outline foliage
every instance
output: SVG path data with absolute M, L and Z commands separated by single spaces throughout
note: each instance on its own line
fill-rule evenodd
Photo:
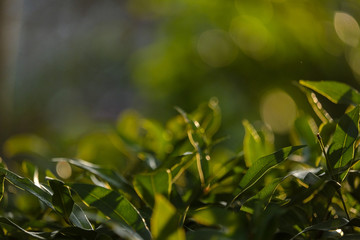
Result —
M 2 205 L 0 223 L 0 239 L 92 239 L 96 240 L 125 239 L 328 239 L 357 239 L 360 235 L 360 197 L 358 189 L 360 181 L 358 145 L 359 135 L 359 104 L 360 94 L 354 89 L 341 83 L 300 81 L 300 87 L 306 94 L 321 122 L 318 127 L 310 115 L 300 114 L 294 124 L 292 135 L 293 146 L 285 147 L 273 152 L 274 144 L 271 131 L 265 126 L 256 127 L 244 119 L 245 135 L 243 152 L 231 153 L 220 144 L 224 139 L 215 138 L 222 118 L 216 98 L 201 106 L 190 114 L 178 108 L 179 115 L 168 121 L 164 126 L 129 111 L 120 118 L 115 128 L 107 129 L 104 134 L 106 142 L 96 137 L 79 146 L 79 155 L 91 156 L 92 151 L 102 151 L 99 156 L 106 156 L 106 151 L 116 151 L 121 160 L 112 160 L 111 164 L 96 164 L 77 159 L 55 158 L 44 168 L 36 162 L 43 158 L 33 153 L 15 152 L 14 146 L 21 145 L 21 141 L 12 144 L 13 156 L 6 160 L 14 170 L 10 170 L 3 161 L 0 171 Z M 347 110 L 341 118 L 333 120 L 322 106 L 313 91 L 317 92 L 336 104 L 346 104 Z M 10 164 L 9 160 L 21 158 L 21 166 Z

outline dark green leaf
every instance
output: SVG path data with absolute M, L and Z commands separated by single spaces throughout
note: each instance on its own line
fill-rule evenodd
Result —
M 131 196 L 136 195 L 135 191 L 133 189 L 126 179 L 113 170 L 109 169 L 102 168 L 99 166 L 89 162 L 81 160 L 58 158 L 60 159 L 54 159 L 54 161 L 66 161 L 71 164 L 87 171 L 97 176 L 106 181 L 112 186 L 122 191 L 131 195 Z
M 138 194 L 150 207 L 154 207 L 155 194 L 161 194 L 168 198 L 170 194 L 172 185 L 172 181 L 171 174 L 170 170 L 159 170 L 153 173 L 143 174 L 139 174 L 135 176 L 133 184 L 135 189 Z
M 141 235 L 145 239 L 152 239 L 148 228 L 143 218 L 137 210 L 124 196 L 117 192 L 101 187 L 88 184 L 75 183 L 73 184 L 69 184 L 70 187 L 77 192 L 84 202 L 88 205 L 96 208 L 111 219 L 118 222 L 122 223 L 130 227 Z
M 322 231 L 326 231 L 339 229 L 343 227 L 349 223 L 349 222 L 347 219 L 343 218 L 337 218 L 339 219 L 334 219 L 322 222 L 308 227 L 303 230 L 293 237 L 290 239 L 296 239 L 296 237 L 306 232 L 315 230 Z
M 248 170 L 244 176 L 241 180 L 239 184 L 239 186 L 241 190 L 236 196 L 233 200 L 232 203 L 237 198 L 244 192 L 253 185 L 268 171 L 272 168 L 288 158 L 290 154 L 291 154 L 297 150 L 302 148 L 305 146 L 291 146 L 282 149 L 274 153 L 261 158 L 256 161 Z
M 34 232 L 28 231 L 22 228 L 18 225 L 13 222 L 9 219 L 4 217 L 0 217 L 0 224 L 2 225 L 4 224 L 12 226 L 31 237 L 38 239 L 44 240 L 48 239 L 48 238 L 41 236 L 45 233 L 43 232 Z
M 5 174 L 0 174 L 0 201 L 2 200 L 4 192 L 4 188 Z
M 355 89 L 343 83 L 332 81 L 308 81 L 300 80 L 300 84 L 313 90 L 319 93 L 327 98 L 331 101 L 335 103 L 353 104 L 354 105 L 360 104 L 360 96 L 359 92 Z
M 76 204 L 74 204 L 70 217 L 70 221 L 76 226 L 85 229 L 90 230 L 94 229 L 93 228 L 87 217 L 81 208 Z
M 331 176 L 335 169 L 343 167 L 352 162 L 354 157 L 355 149 L 355 143 L 358 136 L 359 109 L 359 105 L 351 111 L 343 116 L 340 120 L 336 127 L 335 134 L 334 132 L 332 143 L 328 149 L 329 169 Z M 340 180 L 343 181 L 348 173 L 349 167 L 340 176 Z
M 2 168 L 0 168 L 0 174 L 5 174 L 5 178 L 15 186 L 28 192 L 35 196 L 49 207 L 55 210 L 52 204 L 52 198 L 50 193 L 42 189 L 35 185 L 32 181 L 27 178 L 25 178 L 21 177 L 14 173 L 6 169 Z
M 74 204 L 74 202 L 71 196 L 70 190 L 65 186 L 63 182 L 55 179 L 48 179 L 50 186 L 53 191 L 52 200 L 53 205 L 56 211 L 62 215 L 65 219 L 67 221 L 68 221 L 72 211 Z
M 185 240 L 185 234 L 184 230 L 180 227 L 181 217 L 177 214 L 176 209 L 168 200 L 161 195 L 157 194 L 155 197 L 155 205 L 151 219 L 151 229 L 154 239 L 164 240 L 168 239 L 179 240 Z

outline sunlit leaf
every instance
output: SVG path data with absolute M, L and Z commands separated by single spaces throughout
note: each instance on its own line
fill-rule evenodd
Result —
M 133 184 L 136 191 L 139 195 L 149 206 L 154 207 L 155 194 L 160 194 L 166 197 L 169 197 L 171 191 L 172 183 L 171 174 L 170 170 L 159 170 L 153 173 L 141 174 L 135 175 Z
M 71 196 L 70 190 L 65 186 L 63 182 L 55 179 L 48 179 L 48 181 L 53 192 L 52 199 L 52 201 L 53 205 L 57 212 L 58 212 L 68 221 L 69 218 L 71 214 L 74 204 L 74 202 Z
M 177 214 L 176 209 L 168 200 L 161 195 L 156 194 L 155 198 L 155 205 L 151 219 L 151 229 L 154 239 L 164 240 L 168 239 L 179 240 L 185 240 L 185 234 L 184 230 L 180 226 L 181 217 Z
M 136 196 L 136 194 L 134 190 L 124 177 L 123 177 L 115 171 L 110 169 L 103 168 L 95 164 L 82 160 L 67 159 L 61 158 L 57 158 L 59 159 L 54 159 L 54 161 L 66 161 L 73 165 L 85 170 L 101 178 L 106 181 L 112 186 L 116 188 L 133 196 L 135 194 Z
M 189 140 L 191 144 L 194 148 L 196 152 L 196 157 L 197 165 L 199 176 L 202 186 L 205 186 L 205 184 L 209 176 L 209 172 L 208 159 L 206 154 L 204 151 L 203 147 L 204 145 L 207 141 L 206 136 L 202 132 L 200 128 L 200 124 L 198 122 L 191 120 L 188 116 L 186 112 L 179 108 L 176 108 L 178 112 L 182 115 L 187 125 L 187 131 Z
M 350 104 L 355 105 L 360 104 L 360 96 L 359 92 L 355 89 L 343 83 L 332 81 L 308 81 L 300 80 L 300 84 L 313 90 L 319 93 L 324 96 L 331 101 L 335 103 L 339 103 Z
M 272 168 L 288 158 L 290 154 L 291 154 L 297 150 L 302 148 L 305 146 L 290 146 L 292 147 L 287 147 L 280 150 L 272 154 L 263 157 L 257 160 L 248 170 L 241 180 L 239 184 L 239 186 L 241 190 L 236 196 L 233 200 L 234 201 L 241 194 L 253 185 L 268 171 Z
M 4 188 L 5 174 L 0 174 L 0 201 L 2 200 L 4 192 Z
M 244 129 L 245 127 L 244 147 L 245 162 L 247 167 L 250 167 L 257 159 L 270 153 L 273 149 L 273 145 L 268 140 L 266 135 L 262 138 L 252 125 L 246 120 L 244 120 L 243 123 Z
M 148 228 L 143 218 L 137 210 L 124 196 L 117 192 L 101 187 L 93 185 L 79 183 L 69 184 L 72 189 L 76 191 L 81 198 L 87 205 L 97 208 L 101 212 L 112 220 L 117 221 L 126 225 L 130 227 L 135 231 L 139 233 L 144 239 L 152 239 Z
M 328 149 L 329 167 L 330 174 L 333 174 L 334 170 L 345 166 L 352 162 L 354 157 L 355 149 L 355 143 L 358 136 L 359 110 L 359 105 L 351 111 L 343 116 L 340 120 L 336 127 L 335 134 L 334 132 L 332 143 Z M 343 181 L 345 178 L 349 169 L 348 167 L 340 176 L 340 180 Z

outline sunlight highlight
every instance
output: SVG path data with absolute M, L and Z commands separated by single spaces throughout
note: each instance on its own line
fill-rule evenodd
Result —
M 56 171 L 59 176 L 64 179 L 68 179 L 72 175 L 72 171 L 71 167 L 69 163 L 65 161 L 61 161 L 57 163 L 56 167 Z
M 263 100 L 261 106 L 261 115 L 264 122 L 270 126 L 275 133 L 283 134 L 288 132 L 292 126 L 294 121 L 296 117 L 297 110 L 296 105 L 292 98 L 288 94 L 281 90 L 273 90 L 266 95 Z
M 350 46 L 355 47 L 359 44 L 360 34 L 360 29 L 358 24 L 356 20 L 350 15 L 346 13 L 342 12 L 336 12 L 334 18 L 334 26 L 337 34 L 340 39 L 346 44 Z

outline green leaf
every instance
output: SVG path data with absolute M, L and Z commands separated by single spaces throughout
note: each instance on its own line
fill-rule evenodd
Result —
M 273 148 L 273 146 L 271 142 L 270 143 L 268 139 L 266 139 L 266 135 L 265 135 L 263 140 L 261 137 L 252 125 L 246 120 L 244 120 L 243 123 L 244 129 L 245 127 L 244 147 L 245 163 L 247 167 L 249 167 L 259 158 L 268 154 L 272 152 Z
M 5 178 L 15 186 L 28 192 L 35 196 L 49 207 L 54 210 L 55 210 L 52 204 L 52 197 L 50 193 L 42 189 L 35 185 L 32 181 L 27 178 L 25 178 L 21 177 L 14 173 L 4 168 L 0 168 L 0 174 L 5 174 Z
M 143 174 L 139 174 L 134 177 L 133 185 L 135 189 L 138 194 L 144 201 L 146 203 L 151 207 L 153 207 L 155 202 L 155 194 L 161 194 L 168 198 L 170 194 L 172 186 L 172 179 L 170 170 L 159 170 L 152 173 Z
M 0 201 L 2 200 L 4 192 L 4 188 L 5 174 L 0 174 Z
M 80 207 L 76 204 L 74 204 L 69 220 L 76 226 L 81 228 L 89 230 L 93 230 L 93 228 L 87 217 L 83 211 L 81 207 Z
M 52 179 L 48 178 L 48 181 L 52 190 L 53 190 L 52 201 L 54 207 L 56 211 L 62 215 L 65 219 L 67 221 L 69 221 L 69 218 L 72 212 L 72 211 L 74 204 L 69 188 L 66 187 L 63 182 L 55 179 Z
M 97 176 L 106 181 L 112 186 L 122 191 L 131 195 L 132 196 L 136 195 L 135 191 L 127 181 L 127 180 L 120 175 L 116 172 L 114 170 L 102 168 L 99 166 L 83 160 L 66 159 L 62 158 L 57 158 L 52 160 L 57 161 L 66 161 L 71 164 L 87 171 Z
M 113 220 L 124 224 L 130 227 L 135 231 L 139 233 L 144 239 L 151 239 L 150 233 L 145 221 L 136 208 L 122 195 L 118 192 L 94 185 L 78 183 L 68 185 L 74 190 L 75 190 L 82 199 L 84 203 L 90 206 L 97 208 L 101 212 L 108 217 Z
M 49 192 L 42 189 L 35 185 L 32 181 L 27 178 L 21 177 L 14 173 L 4 168 L 0 168 L 0 174 L 5 174 L 5 178 L 10 182 L 17 187 L 26 191 L 35 196 L 40 200 L 47 206 L 55 211 L 56 210 L 52 203 L 52 196 Z M 87 229 L 92 229 L 92 227 L 88 220 L 86 216 L 78 206 L 74 205 L 75 212 L 72 212 L 69 218 L 72 223 L 76 226 Z
M 27 234 L 27 235 L 37 239 L 44 240 L 48 239 L 47 237 L 41 236 L 45 233 L 43 232 L 34 232 L 28 231 L 24 229 L 10 220 L 10 219 L 4 217 L 0 217 L 0 224 L 2 225 L 4 224 L 12 226 L 24 233 Z
M 239 186 L 241 190 L 232 201 L 233 202 L 244 192 L 257 182 L 266 172 L 288 158 L 290 154 L 291 154 L 297 150 L 302 148 L 305 146 L 291 146 L 282 149 L 272 154 L 263 157 L 257 160 L 248 170 L 244 176 L 241 180 L 239 184 Z
M 164 196 L 157 194 L 155 197 L 155 204 L 153 212 L 151 219 L 151 229 L 154 239 L 163 240 L 169 239 L 170 240 L 185 240 L 185 233 L 183 229 L 179 227 L 181 221 L 181 217 L 177 214 L 176 209 Z
M 189 140 L 191 144 L 194 148 L 196 152 L 196 156 L 197 166 L 199 176 L 201 183 L 202 186 L 204 187 L 208 179 L 209 175 L 208 157 L 205 153 L 203 148 L 206 143 L 207 143 L 207 139 L 200 126 L 200 124 L 196 121 L 191 120 L 188 116 L 186 112 L 179 108 L 175 109 L 181 114 L 185 121 L 187 125 L 187 132 Z
M 331 101 L 335 103 L 351 104 L 354 105 L 360 104 L 360 96 L 359 92 L 355 89 L 343 83 L 332 81 L 320 81 L 316 82 L 312 81 L 308 81 L 300 80 L 300 84 L 313 90 L 319 93 L 324 96 Z
M 308 227 L 303 230 L 293 237 L 290 240 L 295 239 L 300 235 L 306 232 L 316 230 L 320 231 L 324 231 L 335 230 L 345 226 L 350 222 L 347 219 L 343 218 L 336 218 L 338 219 L 334 219 L 322 222 Z
M 328 166 L 331 176 L 337 168 L 344 167 L 353 161 L 355 150 L 355 145 L 358 134 L 359 110 L 359 105 L 351 111 L 344 115 L 340 120 L 336 127 L 332 142 L 328 150 L 329 166 Z M 344 172 L 340 174 L 340 179 L 342 182 L 345 178 L 350 168 L 347 168 Z

